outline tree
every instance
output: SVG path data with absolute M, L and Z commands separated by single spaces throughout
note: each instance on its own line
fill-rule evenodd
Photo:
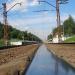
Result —
M 10 31 L 10 39 L 17 39 L 19 32 L 18 31 L 14 29 L 11 33 Z
M 73 18 L 72 19 L 72 15 L 71 17 L 70 15 L 68 19 L 64 21 L 63 25 L 64 27 L 64 31 L 65 35 L 70 35 L 68 36 L 75 35 L 75 22 Z
M 63 35 L 63 31 L 65 36 L 70 36 L 75 35 L 75 22 L 73 18 L 71 17 L 73 16 L 69 16 L 68 19 L 66 19 L 63 23 L 63 24 L 58 27 L 54 28 L 52 32 L 54 37 L 56 34 L 57 36 L 58 30 L 59 29 L 60 36 L 62 33 Z M 48 38 L 50 38 L 50 35 L 48 35 Z
M 3 38 L 3 25 L 0 21 L 0 39 Z
M 55 36 L 59 33 L 57 32 L 59 32 L 60 35 L 63 34 L 63 26 L 61 25 L 58 27 L 54 28 L 52 32 L 54 37 Z M 58 30 L 59 30 L 59 31 L 58 31 Z
M 48 35 L 47 41 L 48 40 L 49 40 L 53 38 L 52 34 Z
M 9 30 L 9 40 L 13 39 L 24 40 L 37 41 L 41 41 L 39 42 L 43 41 L 38 37 L 35 35 L 31 33 L 29 33 L 26 31 L 21 31 L 17 29 L 12 27 L 13 26 L 8 26 Z M 0 23 L 0 39 L 3 39 L 3 30 L 4 32 L 3 28 L 3 25 L 4 24 Z
M 25 31 L 23 32 L 24 38 L 24 40 L 27 40 L 27 33 L 28 35 L 27 31 Z

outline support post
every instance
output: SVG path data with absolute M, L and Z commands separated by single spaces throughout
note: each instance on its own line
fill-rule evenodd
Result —
M 3 5 L 3 16 L 4 28 L 4 43 L 7 47 L 8 43 L 8 30 L 7 17 L 7 12 L 6 8 L 7 10 L 6 3 L 1 4 Z
M 58 42 L 61 42 L 61 33 L 59 27 L 61 25 L 60 21 L 60 17 L 59 4 L 59 0 L 56 0 L 56 11 L 57 17 L 57 21 L 58 33 Z

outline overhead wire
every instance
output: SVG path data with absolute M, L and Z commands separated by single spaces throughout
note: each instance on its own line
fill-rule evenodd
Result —
M 6 4 L 8 1 L 10 0 L 6 0 Z
M 3 9 L 1 8 L 0 8 L 1 11 Z

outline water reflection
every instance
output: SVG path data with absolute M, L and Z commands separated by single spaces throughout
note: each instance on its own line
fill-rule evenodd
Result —
M 74 74 L 73 75 L 75 74 L 75 68 L 74 68 L 69 64 L 65 61 L 56 57 L 56 56 L 52 54 L 52 58 L 55 60 L 56 64 L 55 63 L 56 66 L 55 67 L 56 71 L 55 72 L 56 74 L 54 75 L 59 75 L 61 74 L 57 74 L 57 73 L 61 73 L 62 72 L 58 72 L 59 70 L 59 69 L 63 71 L 63 72 L 64 73 L 60 75 L 68 75 L 72 74 L 70 75 Z
M 59 75 L 58 74 L 59 69 L 58 71 L 59 66 L 58 68 L 59 64 L 58 66 L 59 63 L 57 59 L 54 60 L 56 60 L 55 63 L 55 75 Z
M 40 47 L 37 52 L 34 59 L 31 64 L 26 74 L 27 75 L 75 75 L 75 69 L 70 66 L 69 64 L 64 61 L 62 61 L 62 60 L 58 58 L 50 52 L 49 52 L 45 46 L 44 45 Z

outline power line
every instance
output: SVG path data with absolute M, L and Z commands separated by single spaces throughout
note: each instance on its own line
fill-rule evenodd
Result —
M 22 5 L 20 4 L 22 3 L 17 3 L 14 5 L 7 11 L 7 8 L 6 3 L 1 4 L 3 5 L 3 16 L 4 28 L 4 42 L 7 47 L 8 43 L 8 23 L 7 18 L 7 14 L 12 8 L 18 4 Z
M 2 3 L 6 3 L 10 0 L 6 0 L 7 1 Z M 4 7 L 0 8 L 0 10 L 4 9 L 2 8 Z
M 51 6 L 55 8 L 56 9 L 57 21 L 57 27 L 61 26 L 59 25 L 61 25 L 60 20 L 60 15 L 59 4 L 64 4 L 68 3 L 68 0 L 56 0 L 56 6 L 55 6 L 47 1 L 38 1 L 40 5 L 40 2 L 42 2 L 46 3 Z M 58 30 L 58 42 L 60 42 L 60 39 L 61 35 L 59 29 L 59 27 Z M 39 12 L 41 12 L 40 10 Z
M 57 17 L 57 21 L 58 33 L 58 42 L 62 42 L 61 41 L 60 37 L 61 39 L 61 33 L 59 27 L 61 25 L 60 18 L 60 13 L 59 4 L 64 4 L 68 3 L 68 0 L 56 0 L 56 11 Z
M 0 10 L 4 9 L 2 8 L 4 7 L 0 8 Z
M 0 13 L 1 16 L 3 14 L 1 13 Z
M 69 0 L 59 0 L 59 4 L 67 4 Z
M 46 1 L 40 1 L 41 0 L 38 1 L 40 5 L 41 2 L 42 2 L 46 3 L 51 6 L 55 8 L 57 7 L 52 4 Z
M 34 12 L 40 12 L 51 11 L 56 11 L 54 10 L 38 10 L 36 11 L 31 11 Z
M 20 4 L 21 6 L 21 3 L 17 3 L 14 5 L 8 10 L 6 11 L 9 12 L 15 5 Z

